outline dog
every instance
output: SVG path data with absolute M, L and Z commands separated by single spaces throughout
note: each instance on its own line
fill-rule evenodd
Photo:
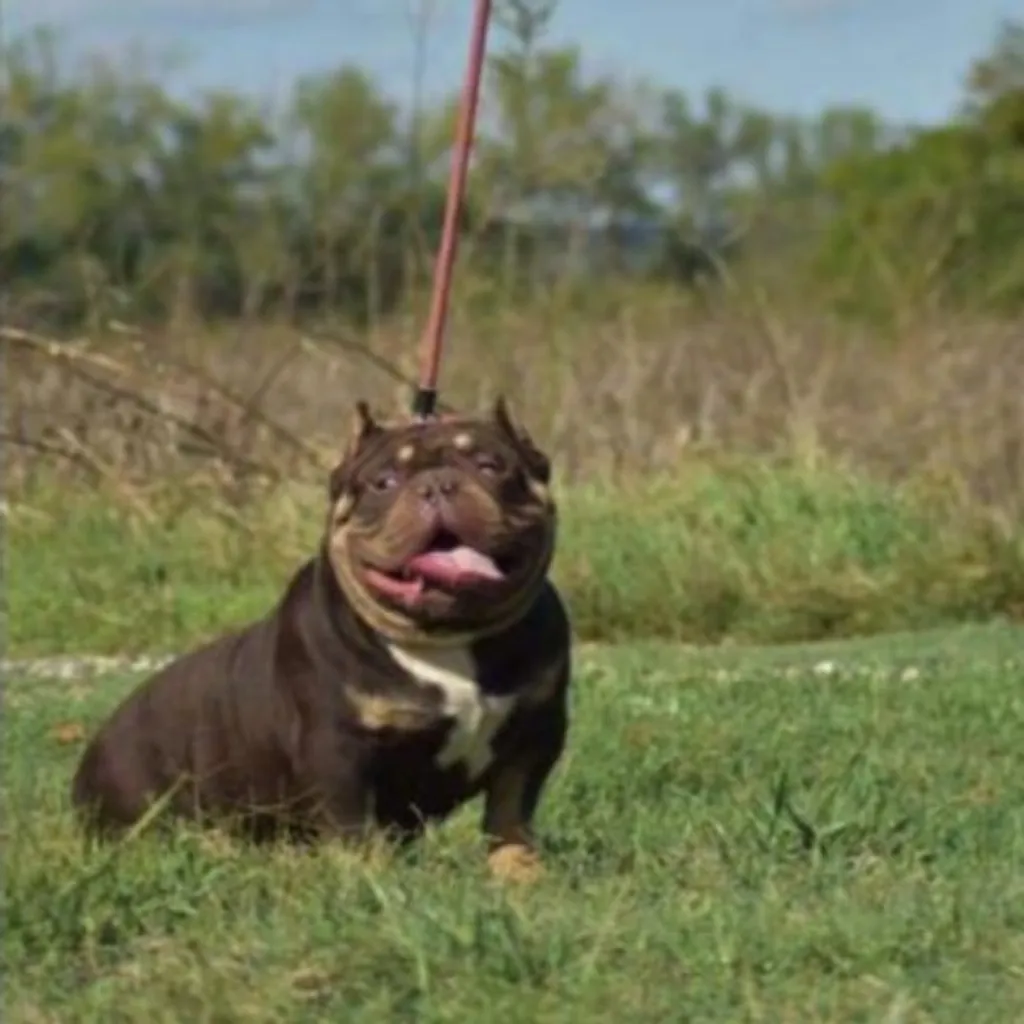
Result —
M 72 801 L 88 835 L 109 838 L 156 814 L 239 828 L 249 839 L 352 840 L 380 831 L 407 841 L 481 793 L 491 870 L 508 878 L 533 878 L 542 870 L 532 824 L 542 791 L 563 752 L 567 734 L 571 655 L 569 614 L 548 576 L 556 541 L 557 511 L 550 490 L 551 463 L 499 398 L 487 415 L 385 423 L 377 420 L 360 401 L 349 443 L 329 478 L 328 512 L 318 553 L 296 572 L 279 603 L 264 618 L 175 659 L 126 698 L 86 746 L 72 783 Z

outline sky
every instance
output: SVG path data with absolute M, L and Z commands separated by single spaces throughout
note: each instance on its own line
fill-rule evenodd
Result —
M 1024 18 L 1024 0 L 561 0 L 551 28 L 551 42 L 580 44 L 587 67 L 596 73 L 610 71 L 699 95 L 714 85 L 774 112 L 811 115 L 832 104 L 867 104 L 897 122 L 927 123 L 943 119 L 957 106 L 965 71 L 973 58 L 988 49 L 1001 18 Z M 444 95 L 458 86 L 467 44 L 472 0 L 0 0 L 8 39 L 40 21 L 59 28 L 76 48 L 118 53 L 137 42 L 154 54 L 171 49 L 188 59 L 172 73 L 171 85 L 184 92 L 225 86 L 280 100 L 297 76 L 355 62 L 371 70 L 388 92 L 399 99 L 412 96 L 417 30 L 425 48 L 427 94 Z

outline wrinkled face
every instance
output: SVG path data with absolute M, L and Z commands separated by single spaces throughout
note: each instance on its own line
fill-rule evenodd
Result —
M 475 635 L 513 619 L 527 609 L 544 581 L 553 553 L 556 514 L 548 489 L 549 462 L 511 418 L 500 400 L 489 419 L 454 418 L 391 426 L 377 424 L 362 405 L 350 450 L 332 475 L 328 551 L 339 584 L 359 614 L 381 632 L 394 638 L 451 633 Z

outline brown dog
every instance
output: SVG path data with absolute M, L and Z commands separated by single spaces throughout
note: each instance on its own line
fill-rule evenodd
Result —
M 105 835 L 133 825 L 160 796 L 169 812 L 207 822 L 230 819 L 252 837 L 363 836 L 371 825 L 408 838 L 482 791 L 492 867 L 502 874 L 530 873 L 538 867 L 530 827 L 543 785 L 561 754 L 566 734 L 571 632 L 563 605 L 547 578 L 555 541 L 556 511 L 548 489 L 550 465 L 499 399 L 491 416 L 382 426 L 360 402 L 354 438 L 329 480 L 330 506 L 320 553 L 298 571 L 277 607 L 266 618 L 177 659 L 129 696 L 87 747 L 73 782 L 73 799 L 90 831 Z

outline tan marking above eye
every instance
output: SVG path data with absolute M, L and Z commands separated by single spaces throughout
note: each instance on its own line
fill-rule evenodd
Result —
M 551 490 L 544 484 L 532 477 L 528 479 L 528 487 L 532 495 L 542 504 L 549 504 L 551 500 Z
M 412 444 L 404 444 L 398 451 L 396 456 L 398 463 L 406 464 L 412 461 L 416 454 L 416 447 Z
M 339 498 L 334 507 L 333 512 L 333 517 L 335 524 L 341 524 L 349 517 L 354 507 L 355 502 L 353 496 L 348 493 L 343 493 Z
M 472 435 L 467 432 L 459 432 L 453 439 L 453 445 L 458 451 L 467 452 L 473 449 L 474 445 L 474 440 Z

